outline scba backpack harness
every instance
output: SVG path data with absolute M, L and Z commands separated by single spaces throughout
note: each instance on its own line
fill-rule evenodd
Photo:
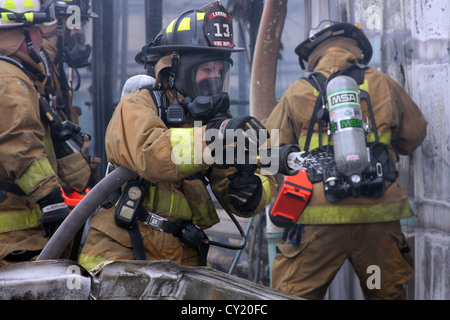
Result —
M 302 78 L 313 86 L 319 93 L 309 125 L 304 149 L 305 155 L 304 167 L 296 177 L 286 177 L 274 206 L 270 214 L 271 221 L 278 227 L 288 228 L 297 223 L 302 212 L 307 205 L 312 193 L 312 184 L 323 182 L 326 199 L 331 202 L 336 202 L 349 196 L 358 197 L 362 195 L 374 197 L 381 197 L 386 190 L 385 181 L 395 182 L 397 178 L 397 173 L 387 145 L 381 145 L 368 92 L 361 88 L 364 83 L 364 72 L 370 67 L 356 64 L 331 75 L 328 79 L 320 73 L 313 72 Z M 330 118 L 327 93 L 327 86 L 332 80 L 345 75 L 353 79 L 359 87 L 358 92 L 361 100 L 366 100 L 372 126 L 372 130 L 375 137 L 374 142 L 366 144 L 368 159 L 367 167 L 361 174 L 359 182 L 352 181 L 353 177 L 347 176 L 337 169 L 333 145 L 331 145 L 332 133 L 345 124 L 349 126 L 363 126 L 362 122 L 356 119 L 342 119 L 339 124 L 333 122 Z M 318 126 L 318 148 L 310 151 L 311 142 L 316 122 Z M 327 126 L 328 143 L 324 146 L 322 139 L 323 128 Z M 369 130 L 369 122 L 366 126 L 366 134 Z M 291 179 L 296 179 L 297 184 L 292 183 Z
M 137 225 L 137 221 L 141 221 L 147 226 L 162 232 L 169 233 L 179 238 L 182 246 L 189 248 L 200 248 L 201 265 L 206 267 L 207 259 L 207 255 L 210 245 L 215 245 L 230 249 L 237 250 L 242 249 L 245 245 L 245 239 L 240 245 L 236 246 L 224 244 L 209 240 L 207 236 L 201 228 L 195 225 L 190 220 L 180 223 L 169 220 L 154 213 L 148 212 L 142 207 L 142 203 L 151 183 L 139 177 L 134 180 L 128 182 L 123 189 L 118 190 L 110 196 L 108 200 L 102 205 L 105 208 L 110 208 L 117 203 L 115 211 L 115 221 L 118 226 L 128 230 L 135 254 L 136 260 L 146 260 L 145 250 L 141 234 Z M 150 94 L 154 103 L 158 110 L 158 116 L 168 126 L 175 126 L 183 124 L 186 120 L 186 116 L 184 108 L 175 98 L 171 105 L 165 91 L 162 87 L 144 86 L 138 90 L 147 90 Z M 205 174 L 199 172 L 185 178 L 187 180 L 201 180 L 207 187 L 209 183 L 209 176 L 212 170 L 211 166 Z M 245 234 L 235 218 L 230 215 L 233 221 L 236 225 L 241 235 L 244 239 Z
M 324 82 L 325 77 L 316 73 L 310 74 L 306 80 L 314 86 L 319 93 L 310 124 L 305 145 L 305 151 L 309 152 L 310 145 L 315 122 L 318 122 L 319 130 L 319 148 L 310 152 L 317 164 L 308 168 L 308 175 L 313 183 L 323 182 L 326 199 L 331 202 L 336 202 L 349 196 L 358 197 L 362 195 L 373 197 L 381 197 L 386 190 L 385 181 L 395 182 L 397 178 L 397 173 L 387 145 L 381 144 L 370 99 L 369 93 L 364 90 L 364 73 L 369 67 L 356 64 L 333 74 Z M 371 129 L 375 138 L 373 142 L 366 143 L 368 162 L 364 171 L 360 174 L 359 181 L 352 176 L 345 175 L 337 169 L 336 158 L 336 151 L 331 144 L 333 133 L 340 129 L 352 129 L 352 126 L 357 127 L 363 126 L 362 121 L 352 118 L 333 120 L 328 111 L 332 106 L 332 93 L 326 91 L 332 80 L 345 76 L 352 78 L 356 82 L 360 99 L 366 101 L 370 118 Z M 326 147 L 323 146 L 321 133 L 324 124 L 328 126 L 328 142 Z M 369 120 L 366 125 L 366 134 L 370 133 Z M 329 109 L 321 107 L 328 99 Z M 342 103 L 338 106 L 342 108 Z
M 72 154 L 73 152 L 82 150 L 85 144 L 84 135 L 80 133 L 81 128 L 69 121 L 61 121 L 56 113 L 52 108 L 47 101 L 39 92 L 37 88 L 36 89 L 38 96 L 41 117 L 50 128 L 51 132 L 52 140 L 55 146 L 55 150 L 57 158 L 61 158 L 68 155 Z M 21 196 L 25 196 L 25 193 L 15 184 L 4 181 L 0 181 L 0 202 L 6 198 L 6 195 L 3 191 L 9 192 Z M 0 54 L 0 60 L 8 63 L 18 68 L 34 83 L 34 82 L 29 73 L 22 64 L 7 56 Z M 89 156 L 87 149 L 83 155 L 87 162 Z

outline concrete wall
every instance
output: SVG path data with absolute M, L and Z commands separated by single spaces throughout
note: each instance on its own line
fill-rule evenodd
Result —
M 421 1 L 416 0 L 411 7 L 412 65 L 412 97 L 419 104 L 429 123 L 428 136 L 422 147 L 413 157 L 414 169 L 414 181 L 416 212 L 416 258 L 415 295 L 416 299 L 450 299 L 450 185 L 449 181 L 450 175 L 450 131 L 449 76 L 450 66 L 449 62 L 450 22 L 450 0 Z
M 323 19 L 328 19 L 360 23 L 374 47 L 374 55 L 370 65 L 388 74 L 404 87 L 421 109 L 429 123 L 427 138 L 411 157 L 402 157 L 400 161 L 400 182 L 408 193 L 416 217 L 401 222 L 415 253 L 415 278 L 408 286 L 409 299 L 450 299 L 450 129 L 449 78 L 450 0 L 398 0 L 394 1 L 380 0 L 305 0 L 305 23 L 315 26 Z M 350 266 L 345 266 L 330 288 L 329 298 L 360 298 L 358 284 L 354 280 Z

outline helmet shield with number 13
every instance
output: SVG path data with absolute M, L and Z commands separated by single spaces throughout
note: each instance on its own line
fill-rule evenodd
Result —
M 172 67 L 172 61 L 166 56 L 176 53 L 180 55 L 180 59 L 175 71 L 175 86 L 179 92 L 192 98 L 203 95 L 213 95 L 219 92 L 229 92 L 229 74 L 232 64 L 231 53 L 243 51 L 243 48 L 236 48 L 233 39 L 232 17 L 219 1 L 215 1 L 197 10 L 186 11 L 173 21 L 164 29 L 159 34 L 151 43 L 144 47 L 136 57 L 136 61 L 140 63 L 154 66 L 158 84 L 162 70 Z M 209 79 L 198 83 L 199 77 L 196 73 L 205 71 L 210 73 Z

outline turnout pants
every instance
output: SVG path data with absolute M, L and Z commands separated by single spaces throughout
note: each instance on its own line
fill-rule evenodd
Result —
M 294 245 L 288 240 L 278 246 L 279 251 L 274 260 L 272 268 L 272 282 L 275 289 L 307 299 L 323 299 L 330 284 L 346 259 L 350 261 L 360 281 L 362 291 L 366 299 L 406 299 L 406 292 L 404 285 L 413 277 L 413 258 L 402 230 L 399 221 L 389 222 L 357 224 L 329 225 L 304 225 L 299 245 Z
M 100 263 L 106 261 L 118 261 L 135 260 L 135 254 L 131 240 L 128 231 L 116 225 L 114 218 L 114 207 L 110 209 L 102 209 L 92 217 L 90 223 L 91 229 L 89 233 L 78 262 L 86 269 L 90 270 Z M 138 224 L 142 238 L 147 260 L 170 260 L 182 265 L 191 266 L 200 266 L 200 253 L 198 248 L 186 248 L 182 246 L 179 239 L 171 234 L 155 230 L 138 221 Z

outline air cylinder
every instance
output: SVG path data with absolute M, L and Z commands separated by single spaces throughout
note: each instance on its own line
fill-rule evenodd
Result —
M 358 183 L 362 173 L 368 167 L 368 158 L 365 132 L 363 126 L 363 119 L 358 86 L 355 80 L 348 76 L 341 75 L 330 80 L 327 86 L 327 97 L 328 103 L 332 138 L 335 156 L 336 165 L 339 172 L 351 178 L 354 183 Z

